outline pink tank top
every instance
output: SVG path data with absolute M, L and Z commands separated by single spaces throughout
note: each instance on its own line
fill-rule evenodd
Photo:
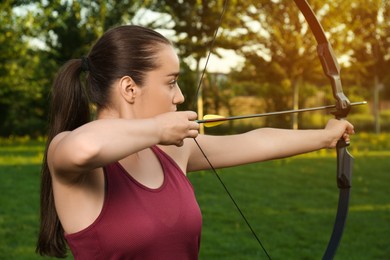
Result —
M 198 257 L 202 220 L 201 213 L 195 197 L 193 188 L 188 179 L 174 161 L 158 147 L 151 147 L 153 151 L 159 160 L 164 173 L 164 181 L 161 187 L 157 189 L 151 189 L 144 186 L 131 177 L 118 162 L 109 165 L 104 168 L 106 184 L 105 199 L 102 211 L 94 223 L 82 231 L 65 236 L 75 259 L 90 260 L 107 259 L 170 259 L 197 259 Z

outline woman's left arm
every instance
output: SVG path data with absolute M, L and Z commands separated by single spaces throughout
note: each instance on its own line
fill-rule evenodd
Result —
M 324 129 L 312 130 L 294 130 L 286 129 L 264 128 L 251 131 L 243 134 L 226 136 L 219 136 L 199 135 L 196 139 L 210 161 L 214 168 L 220 168 L 240 165 L 250 163 L 288 157 L 317 150 L 324 148 L 334 148 L 339 138 L 344 138 L 346 142 L 349 142 L 349 135 L 354 133 L 353 127 L 348 121 L 342 120 L 331 119 Z M 188 164 L 187 171 L 193 171 L 205 169 L 210 169 L 209 165 L 197 146 L 194 144 L 192 146 Z

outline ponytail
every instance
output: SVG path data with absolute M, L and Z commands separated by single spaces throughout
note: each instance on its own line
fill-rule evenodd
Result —
M 62 258 L 66 257 L 67 248 L 64 236 L 64 231 L 58 217 L 55 207 L 52 185 L 52 181 L 47 162 L 47 155 L 49 144 L 56 135 L 64 131 L 71 131 L 80 126 L 90 121 L 90 114 L 88 97 L 84 87 L 80 80 L 81 73 L 85 68 L 85 62 L 86 58 L 81 59 L 76 59 L 68 61 L 59 71 L 52 86 L 50 125 L 43 162 L 41 174 L 40 219 L 40 229 L 37 243 L 36 252 L 42 255 L 52 256 Z
M 80 126 L 88 122 L 90 118 L 89 104 L 86 92 L 80 81 L 80 77 L 82 61 L 78 59 L 68 61 L 60 70 L 53 84 L 50 125 L 51 124 L 53 137 L 59 133 L 65 131 L 71 131 Z

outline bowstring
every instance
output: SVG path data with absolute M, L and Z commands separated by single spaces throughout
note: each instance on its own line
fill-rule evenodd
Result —
M 209 48 L 208 54 L 206 58 L 205 65 L 202 71 L 199 81 L 196 91 L 195 96 L 195 101 L 197 101 L 196 100 L 199 95 L 200 89 L 202 85 L 203 81 L 207 68 L 210 58 L 212 51 L 213 50 L 216 38 L 217 38 L 218 32 L 222 22 L 222 19 L 227 8 L 227 5 L 229 0 L 225 0 L 224 3 L 222 11 L 218 21 L 216 30 L 215 31 L 211 42 Z M 195 103 L 194 101 L 194 107 L 196 106 L 196 102 Z
M 244 221 L 254 237 L 268 258 L 268 259 L 272 259 L 262 243 L 260 239 L 257 235 L 241 209 L 234 198 L 215 168 L 202 148 L 195 137 L 194 139 L 195 143 L 206 160 L 212 171 L 220 183 L 232 202 Z M 209 49 L 204 68 L 201 74 L 195 95 L 195 102 L 200 91 L 207 68 L 209 61 L 218 33 L 220 27 L 222 22 L 222 19 L 226 11 L 228 2 L 230 0 L 225 0 L 221 14 L 218 21 L 216 29 L 209 47 Z M 194 108 L 196 103 L 194 102 Z

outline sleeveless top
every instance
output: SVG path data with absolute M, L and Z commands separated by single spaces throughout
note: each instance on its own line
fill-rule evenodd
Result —
M 154 145 L 151 149 L 159 160 L 164 174 L 164 181 L 160 188 L 152 189 L 144 186 L 130 176 L 118 161 L 104 167 L 105 182 L 105 197 L 102 211 L 96 220 L 88 227 L 78 232 L 64 235 L 75 259 L 90 260 L 107 259 L 140 259 L 144 260 L 151 259 L 198 259 L 202 219 L 200 209 L 195 197 L 192 185 L 176 163 L 158 147 Z

